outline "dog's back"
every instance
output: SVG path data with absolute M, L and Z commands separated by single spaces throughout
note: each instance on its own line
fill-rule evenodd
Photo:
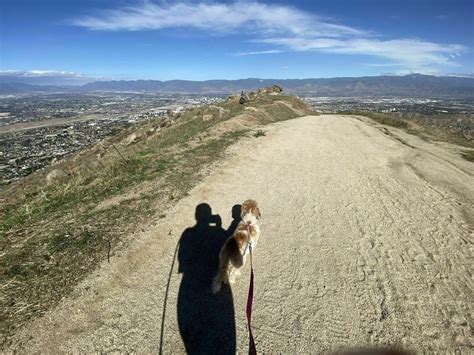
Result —
M 260 223 L 261 213 L 255 200 L 245 200 L 242 206 L 241 220 L 232 236 L 228 238 L 221 250 L 219 256 L 219 270 L 213 281 L 212 289 L 214 293 L 219 292 L 222 282 L 229 283 L 229 274 L 233 274 L 238 273 L 238 269 L 244 265 L 246 256 L 249 252 L 249 241 L 255 247 L 260 234 Z

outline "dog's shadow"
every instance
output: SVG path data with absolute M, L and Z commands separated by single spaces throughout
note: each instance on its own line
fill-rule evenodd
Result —
M 179 264 L 179 272 L 183 274 L 178 296 L 177 312 L 179 329 L 188 354 L 206 353 L 235 354 L 236 350 L 236 337 L 233 298 L 231 288 L 224 284 L 217 296 L 212 293 L 211 286 L 218 267 L 218 257 L 220 250 L 228 236 L 232 235 L 240 219 L 240 205 L 235 205 L 232 210 L 233 221 L 227 231 L 222 228 L 222 222 L 219 215 L 212 215 L 211 207 L 204 203 L 197 206 L 195 212 L 196 224 L 183 232 L 179 244 L 178 258 Z

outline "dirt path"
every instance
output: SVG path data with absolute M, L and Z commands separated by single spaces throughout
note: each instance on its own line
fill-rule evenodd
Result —
M 225 232 L 217 225 L 195 224 L 195 208 L 205 202 L 222 218 L 224 230 L 231 225 L 231 206 L 250 197 L 260 202 L 263 215 L 263 233 L 255 254 L 256 286 L 254 321 L 257 346 L 260 352 L 317 352 L 361 345 L 396 344 L 417 349 L 466 350 L 474 347 L 472 311 L 473 288 L 472 271 L 472 221 L 474 197 L 474 165 L 461 159 L 449 149 L 427 143 L 394 129 L 382 129 L 362 118 L 325 115 L 315 117 L 309 116 L 268 126 L 264 137 L 246 139 L 233 146 L 226 161 L 214 167 L 210 175 L 162 218 L 145 227 L 130 249 L 115 257 L 87 280 L 57 308 L 21 331 L 14 339 L 11 349 L 46 352 L 70 351 L 79 352 L 105 351 L 152 352 L 180 353 L 189 350 L 238 350 L 245 353 L 247 346 L 245 306 L 248 283 L 248 266 L 232 290 L 226 289 L 218 298 L 210 295 L 210 279 L 213 275 L 213 258 Z M 180 250 L 176 245 L 182 236 Z

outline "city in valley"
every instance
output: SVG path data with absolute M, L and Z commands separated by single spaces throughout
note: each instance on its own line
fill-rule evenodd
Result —
M 0 184 L 5 185 L 56 162 L 62 158 L 85 147 L 96 143 L 102 139 L 132 125 L 145 121 L 155 119 L 166 120 L 170 114 L 175 114 L 192 107 L 211 104 L 223 101 L 227 94 L 202 94 L 114 93 L 104 93 L 45 93 L 26 95 L 3 95 L 0 99 Z M 312 106 L 315 111 L 321 113 L 346 113 L 375 112 L 389 114 L 394 117 L 401 117 L 433 125 L 446 127 L 472 140 L 473 131 L 474 99 L 464 98 L 431 98 L 360 96 L 345 97 L 335 96 L 314 96 L 309 93 L 303 93 L 300 97 Z
M 93 144 L 108 136 L 137 123 L 154 119 L 166 119 L 169 114 L 176 114 L 187 108 L 215 103 L 223 100 L 220 96 L 140 94 L 112 94 L 108 93 L 98 94 L 69 94 L 44 94 L 28 96 L 9 96 L 0 98 L 0 185 L 7 184 L 59 160 L 67 155 Z

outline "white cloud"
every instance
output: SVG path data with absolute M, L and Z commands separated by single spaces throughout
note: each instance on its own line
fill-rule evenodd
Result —
M 367 64 L 367 66 L 376 67 L 392 67 L 405 66 L 404 64 L 396 63 L 369 63 L 371 64 Z
M 272 54 L 290 51 L 308 51 L 354 55 L 366 55 L 386 59 L 399 65 L 404 66 L 406 70 L 419 70 L 429 67 L 453 67 L 458 66 L 454 60 L 468 48 L 458 44 L 440 44 L 418 39 L 404 38 L 386 39 L 372 32 L 336 23 L 326 18 L 289 6 L 260 3 L 256 1 L 237 1 L 230 3 L 202 2 L 193 3 L 180 0 L 172 2 L 163 1 L 159 3 L 147 1 L 127 7 L 102 11 L 93 16 L 80 17 L 71 22 L 75 25 L 93 30 L 114 31 L 127 31 L 156 30 L 170 28 L 183 28 L 200 30 L 210 34 L 241 33 L 245 40 L 249 37 L 255 38 L 251 42 L 273 46 L 260 50 L 245 51 L 234 53 L 238 56 Z
M 330 37 L 344 35 L 361 35 L 363 31 L 350 27 L 324 21 L 321 17 L 302 11 L 290 6 L 273 5 L 250 1 L 238 1 L 227 4 L 208 2 L 204 2 L 196 4 L 180 1 L 170 3 L 164 2 L 159 4 L 147 1 L 138 5 L 115 9 L 101 11 L 98 15 L 82 17 L 73 20 L 72 24 L 93 30 L 122 31 L 154 30 L 168 28 L 194 28 L 202 30 L 221 32 L 230 32 L 239 30 L 256 31 L 260 34 L 285 33 L 290 33 L 294 35 L 322 35 Z
M 98 79 L 95 77 L 90 77 L 78 72 L 51 70 L 31 70 L 27 71 L 15 70 L 0 70 L 0 82 L 16 82 L 41 85 L 79 85 Z
M 457 64 L 451 60 L 455 56 L 453 54 L 466 50 L 464 46 L 456 44 L 440 44 L 413 39 L 403 39 L 385 40 L 374 38 L 352 38 L 348 39 L 320 38 L 288 37 L 290 38 L 265 38 L 256 41 L 263 43 L 277 45 L 295 51 L 316 51 L 328 53 L 366 55 L 389 59 L 413 69 L 419 69 L 425 66 L 435 65 L 442 66 L 457 66 Z
M 257 51 L 239 52 L 234 54 L 234 55 L 239 56 L 258 55 L 263 54 L 273 54 L 285 52 L 283 50 L 279 50 L 273 49 L 275 50 L 267 50 Z
M 81 73 L 64 71 L 50 70 L 31 70 L 27 71 L 11 70 L 0 70 L 0 77 L 5 76 L 29 77 L 53 77 L 76 78 L 81 78 L 86 77 Z

